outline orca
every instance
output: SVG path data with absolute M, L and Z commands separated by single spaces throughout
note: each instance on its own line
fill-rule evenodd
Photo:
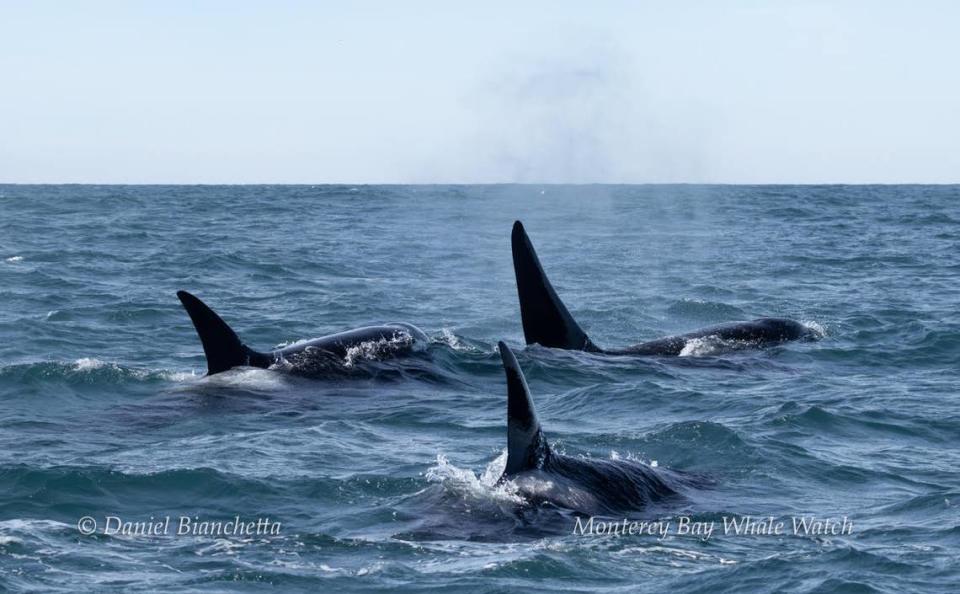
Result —
M 654 467 L 638 461 L 623 459 L 595 459 L 563 455 L 553 451 L 544 436 L 525 377 L 511 349 L 502 340 L 498 346 L 507 380 L 507 462 L 498 484 L 510 483 L 530 506 L 550 505 L 588 515 L 638 510 L 656 502 L 681 497 L 683 488 L 707 483 L 692 475 Z
M 209 376 L 240 366 L 266 368 L 286 362 L 307 367 L 311 361 L 335 359 L 343 363 L 353 350 L 369 345 L 377 354 L 392 355 L 412 351 L 416 344 L 428 344 L 429 338 L 414 325 L 403 323 L 393 323 L 359 328 L 306 341 L 268 352 L 257 351 L 242 343 L 238 336 L 223 319 L 197 297 L 185 291 L 178 291 L 177 296 L 186 310 L 200 338 L 207 362 Z
M 596 345 L 572 317 L 546 276 L 535 250 L 521 222 L 515 221 L 511 236 L 513 260 L 519 299 L 522 324 L 527 344 L 539 344 L 545 347 L 619 355 L 648 355 L 679 356 L 693 339 L 715 339 L 728 348 L 761 347 L 799 339 L 814 339 L 817 335 L 804 325 L 793 320 L 780 318 L 761 318 L 750 321 L 731 322 L 646 342 L 620 349 L 605 349 Z

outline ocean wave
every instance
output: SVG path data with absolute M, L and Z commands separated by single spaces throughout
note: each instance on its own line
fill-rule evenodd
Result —
M 434 344 L 442 344 L 457 352 L 474 353 L 484 352 L 482 349 L 455 334 L 450 328 L 443 327 L 438 335 L 431 337 Z
M 141 498 L 153 494 L 160 499 L 153 504 L 169 504 L 180 498 L 182 505 L 201 505 L 203 501 L 217 501 L 220 494 L 234 492 L 267 496 L 278 491 L 269 482 L 243 477 L 209 468 L 181 468 L 149 472 L 123 472 L 106 466 L 63 466 L 57 465 L 41 467 L 23 464 L 0 465 L 0 491 L 3 495 L 3 510 L 7 515 L 34 510 L 39 506 L 47 506 L 58 511 L 53 516 L 79 517 L 95 509 L 111 505 L 120 506 L 125 497 Z
M 199 377 L 193 372 L 147 369 L 128 366 L 92 357 L 82 357 L 71 362 L 53 361 L 13 364 L 0 367 L 0 382 L 10 381 L 21 385 L 54 382 L 64 382 L 70 385 L 122 384 L 132 382 L 175 382 L 179 383 L 191 381 Z
M 887 519 L 891 516 L 903 516 L 914 517 L 933 524 L 938 528 L 948 529 L 939 518 L 941 513 L 948 513 L 955 512 L 960 503 L 960 492 L 952 491 L 927 493 L 914 496 L 904 501 L 899 501 L 886 506 L 874 512 L 874 516 Z M 953 528 L 960 527 L 960 519 L 954 523 Z
M 735 474 L 745 469 L 755 468 L 765 457 L 756 446 L 742 437 L 737 431 L 720 423 L 708 421 L 682 421 L 669 424 L 665 427 L 638 436 L 632 450 L 642 451 L 645 456 L 671 468 L 710 473 L 721 471 L 727 474 Z
M 818 405 L 812 405 L 799 412 L 790 412 L 783 410 L 773 421 L 774 426 L 784 426 L 803 430 L 812 434 L 862 438 L 869 437 L 880 438 L 929 439 L 938 442 L 948 441 L 944 434 L 942 424 L 918 424 L 911 420 L 887 411 L 878 411 L 862 410 L 855 415 L 851 415 L 827 409 Z
M 676 444 L 694 444 L 700 446 L 708 446 L 717 451 L 734 449 L 739 450 L 748 446 L 736 431 L 720 423 L 709 421 L 684 421 L 671 424 L 665 428 L 651 434 L 653 438 Z
M 382 590 L 413 585 L 437 591 L 545 590 L 720 592 L 761 591 L 954 592 L 958 578 L 958 482 L 960 320 L 957 310 L 957 187 L 550 187 L 545 201 L 538 186 L 308 187 L 3 186 L 0 256 L 0 514 L 0 591 L 185 590 Z M 494 345 L 502 338 L 515 345 L 552 446 L 573 455 L 636 460 L 715 480 L 679 502 L 638 511 L 638 517 L 714 519 L 723 514 L 851 516 L 856 526 L 852 538 L 585 538 L 571 535 L 570 516 L 520 512 L 509 481 L 499 484 L 505 441 L 505 379 Z M 511 217 L 527 217 L 548 273 L 571 312 L 600 344 L 627 344 L 639 327 L 642 338 L 784 311 L 826 340 L 751 351 L 707 340 L 690 344 L 683 357 L 614 356 L 531 346 L 525 348 L 509 251 Z M 425 350 L 380 361 L 361 351 L 313 377 L 247 367 L 208 377 L 196 331 L 172 294 L 179 287 L 222 296 L 222 311 L 252 345 L 294 335 L 301 326 L 352 327 L 371 320 L 402 318 L 434 325 Z M 113 513 L 137 519 L 168 511 L 192 515 L 278 514 L 284 537 L 271 541 L 80 538 L 75 525 L 80 516 Z M 269 222 L 247 215 L 269 203 Z M 591 193 L 603 198 L 600 209 L 583 206 Z

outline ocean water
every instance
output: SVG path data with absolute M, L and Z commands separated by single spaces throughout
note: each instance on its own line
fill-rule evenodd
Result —
M 0 591 L 260 591 L 269 586 L 302 591 L 620 592 L 638 590 L 681 592 L 955 592 L 960 573 L 960 186 L 11 186 L 0 188 Z M 495 485 L 505 450 L 505 381 L 495 345 L 501 338 L 514 346 L 529 381 L 548 440 L 567 455 L 632 458 L 708 477 L 709 486 L 628 516 L 629 521 L 670 522 L 667 535 L 575 533 L 577 517 L 557 510 L 517 515 L 516 494 Z M 508 241 L 513 220 L 522 219 L 551 279 L 575 317 L 599 345 L 622 346 L 719 322 L 763 316 L 792 317 L 821 332 L 821 340 L 727 353 L 693 345 L 682 358 L 618 358 L 524 346 Z M 426 350 L 393 361 L 361 361 L 332 377 L 308 378 L 270 370 L 238 369 L 207 379 L 201 345 L 174 291 L 194 291 L 223 316 L 249 345 L 262 349 L 374 322 L 407 321 L 432 337 Z M 177 534 L 182 516 L 198 525 L 237 518 L 277 527 L 247 535 Z M 769 519 L 786 524 L 785 534 L 725 534 L 722 520 Z M 843 534 L 794 534 L 794 518 L 843 519 L 853 527 Z M 169 516 L 172 526 L 158 534 L 105 534 L 110 522 L 161 522 Z M 711 536 L 679 533 L 682 521 L 717 525 Z M 88 516 L 98 523 L 93 535 L 81 534 L 79 522 Z

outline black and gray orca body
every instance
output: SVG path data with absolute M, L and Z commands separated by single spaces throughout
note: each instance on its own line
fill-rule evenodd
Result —
M 533 505 L 551 504 L 558 507 L 590 515 L 642 509 L 651 503 L 678 496 L 683 488 L 698 485 L 698 480 L 693 476 L 650 466 L 635 460 L 594 459 L 566 456 L 552 451 L 542 431 L 525 378 L 513 353 L 505 343 L 499 342 L 499 348 L 507 380 L 508 398 L 508 445 L 507 462 L 499 482 L 510 481 L 517 488 L 526 501 Z
M 711 338 L 735 347 L 761 347 L 793 340 L 815 338 L 815 333 L 795 320 L 777 318 L 762 318 L 750 321 L 734 322 L 708 327 L 684 334 L 657 339 L 621 349 L 603 349 L 594 344 L 573 318 L 557 294 L 544 272 L 534 248 L 521 223 L 516 221 L 512 233 L 512 251 L 520 305 L 522 324 L 527 344 L 539 344 L 546 347 L 621 355 L 680 355 L 691 340 Z
M 298 363 L 311 359 L 336 358 L 343 360 L 354 349 L 361 348 L 365 345 L 378 345 L 382 347 L 379 352 L 389 356 L 411 351 L 418 344 L 425 344 L 430 341 L 423 332 L 411 324 L 393 323 L 359 328 L 306 341 L 296 343 L 287 347 L 267 352 L 257 351 L 243 344 L 237 335 L 218 315 L 199 299 L 186 291 L 178 291 L 177 295 L 190 317 L 201 340 L 208 365 L 208 375 L 222 372 L 234 367 L 243 366 L 265 368 L 284 362 Z

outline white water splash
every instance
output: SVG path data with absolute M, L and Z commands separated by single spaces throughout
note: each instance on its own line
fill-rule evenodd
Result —
M 373 341 L 367 341 L 348 348 L 344 358 L 344 363 L 345 367 L 352 367 L 359 360 L 373 360 L 381 358 L 385 355 L 413 346 L 415 341 L 412 335 L 402 331 L 396 333 L 394 336 Z
M 614 461 L 624 460 L 646 464 L 654 468 L 658 467 L 658 463 L 655 459 L 648 462 L 643 458 L 632 453 L 629 453 L 624 456 L 615 450 L 611 450 L 609 458 Z
M 203 377 L 203 374 L 198 374 L 194 371 L 180 372 L 166 371 L 162 372 L 163 377 L 169 381 L 180 383 L 193 381 Z
M 74 368 L 78 371 L 84 371 L 102 368 L 107 365 L 107 363 L 95 358 L 79 358 L 74 363 Z
M 682 357 L 697 356 L 707 356 L 733 348 L 735 345 L 733 341 L 724 341 L 721 337 L 714 335 L 710 336 L 688 339 L 678 356 Z
M 6 262 L 11 263 L 16 263 L 24 261 L 22 256 L 13 256 L 5 259 Z
M 813 333 L 817 339 L 822 339 L 827 335 L 827 331 L 826 326 L 816 321 L 812 320 L 801 320 L 801 324 L 807 329 Z
M 282 342 L 274 346 L 274 350 L 278 350 L 290 347 L 294 347 L 304 345 L 313 341 L 317 338 L 304 338 L 302 339 L 294 340 L 290 341 Z
M 439 342 L 448 346 L 456 351 L 465 351 L 470 350 L 467 346 L 463 344 L 457 336 L 448 328 L 443 327 L 440 335 L 437 339 Z
M 469 470 L 459 468 L 449 462 L 443 454 L 437 454 L 437 465 L 427 470 L 425 476 L 428 480 L 440 483 L 450 490 L 478 500 L 490 501 L 498 505 L 512 506 L 521 504 L 525 501 L 513 483 L 506 481 L 498 484 L 499 479 L 506 465 L 507 452 L 505 448 L 500 455 L 488 464 L 483 473 L 479 477 Z

